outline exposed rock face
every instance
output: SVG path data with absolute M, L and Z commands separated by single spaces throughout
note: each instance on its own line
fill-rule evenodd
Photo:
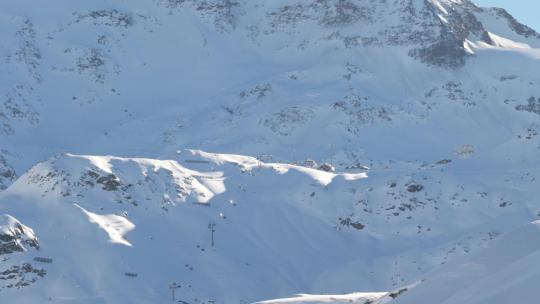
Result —
M 212 175 L 194 176 L 191 171 L 172 161 L 158 161 L 154 162 L 144 159 L 130 159 L 126 162 L 118 158 L 105 158 L 111 165 L 120 163 L 132 173 L 137 171 L 137 174 L 131 174 L 120 171 L 116 172 L 111 172 L 93 163 L 92 157 L 82 156 L 61 155 L 50 160 L 45 164 L 40 164 L 31 169 L 26 175 L 29 187 L 37 187 L 43 196 L 52 195 L 81 199 L 103 191 L 109 192 L 112 202 L 119 204 L 129 204 L 133 206 L 138 206 L 142 203 L 149 203 L 155 206 L 165 209 L 173 205 L 191 200 L 201 203 L 205 203 L 214 196 L 213 191 L 205 186 L 202 180 L 216 178 Z M 145 194 L 141 200 L 140 185 L 152 185 L 151 190 Z M 88 170 L 72 172 L 73 168 L 78 166 L 80 161 L 88 166 Z
M 265 126 L 274 132 L 283 136 L 288 136 L 292 134 L 296 129 L 298 125 L 302 125 L 314 117 L 314 111 L 309 108 L 305 108 L 294 106 L 283 109 L 280 111 L 267 116 L 261 123 Z
M 0 96 L 0 135 L 5 136 L 15 134 L 15 125 L 23 123 L 31 125 L 36 125 L 39 121 L 39 116 L 32 105 L 31 102 L 35 99 L 33 95 L 32 88 L 22 85 L 17 85 L 17 86 L 7 91 L 4 96 Z
M 39 243 L 37 238 L 32 229 L 26 226 L 12 216 L 3 213 L 0 217 L 0 257 L 2 260 L 2 264 L 0 264 L 0 290 L 14 288 L 19 289 L 30 285 L 36 282 L 39 278 L 43 278 L 47 273 L 44 269 L 36 267 L 30 263 L 26 262 L 20 263 L 15 258 L 12 262 L 10 256 L 24 252 L 31 248 L 39 251 Z
M 423 185 L 421 185 L 413 181 L 410 182 L 410 183 L 406 185 L 407 187 L 407 191 L 413 193 L 422 191 L 424 189 Z
M 115 9 L 110 10 L 97 10 L 91 11 L 87 13 L 79 13 L 78 18 L 76 22 L 80 22 L 88 19 L 96 25 L 103 25 L 113 27 L 122 27 L 126 28 L 134 25 L 135 21 L 133 15 L 130 13 L 120 12 Z
M 516 110 L 519 111 L 521 111 L 533 113 L 539 115 L 540 115 L 540 98 L 531 97 L 528 99 L 528 103 L 525 105 L 520 105 L 516 106 Z
M 26 250 L 26 246 L 36 248 L 34 249 L 39 249 L 39 243 L 32 229 L 22 224 L 16 219 L 11 216 L 3 214 L 5 215 L 0 215 L 0 255 L 10 254 L 16 252 L 22 252 Z
M 23 263 L 25 264 L 12 266 L 10 268 L 0 271 L 0 289 L 8 288 L 14 288 L 19 289 L 30 285 L 36 282 L 38 278 L 42 278 L 46 275 L 46 271 L 44 269 L 36 268 L 32 265 L 28 263 Z
M 326 172 L 335 172 L 335 169 L 333 165 L 329 163 L 324 163 L 320 165 L 318 169 Z
M 461 67 L 471 54 L 465 49 L 464 44 L 467 40 L 483 42 L 493 44 L 487 30 L 481 20 L 483 15 L 493 15 L 504 20 L 510 29 L 517 34 L 527 38 L 531 37 L 540 38 L 540 34 L 518 22 L 503 9 L 485 9 L 477 6 L 468 0 L 457 1 L 453 0 L 397 0 L 393 1 L 367 0 L 326 0 L 290 1 L 285 4 L 271 4 L 253 1 L 209 0 L 202 1 L 188 0 L 159 0 L 158 3 L 174 12 L 182 10 L 194 10 L 205 19 L 213 23 L 219 32 L 228 32 L 239 30 L 255 31 L 257 37 L 279 33 L 285 33 L 302 36 L 303 27 L 316 25 L 321 28 L 324 35 L 316 38 L 322 40 L 336 40 L 342 42 L 344 47 L 393 46 L 404 46 L 410 48 L 409 55 L 427 64 L 449 68 Z M 105 17 L 110 19 L 109 23 L 120 23 L 124 27 L 130 19 L 118 16 L 119 12 L 96 12 L 100 18 Z M 252 9 L 266 17 L 257 20 L 257 24 L 246 23 L 244 16 L 250 14 Z M 307 46 L 301 42 L 298 47 L 302 49 Z
M 41 50 L 37 47 L 36 42 L 36 32 L 33 24 L 30 20 L 26 19 L 23 23 L 17 30 L 16 34 L 18 37 L 19 42 L 19 46 L 15 53 L 15 57 L 18 62 L 24 64 L 29 72 L 36 81 L 41 82 L 41 76 L 38 71 L 39 65 L 40 67 L 42 57 Z
M 269 14 L 271 18 L 271 23 L 273 27 L 283 27 L 288 25 L 297 26 L 300 22 L 308 20 L 316 21 L 319 26 L 326 27 L 336 27 L 347 26 L 363 22 L 373 22 L 372 15 L 374 11 L 373 7 L 368 7 L 360 5 L 356 1 L 342 0 L 316 0 L 318 1 L 300 2 L 295 4 L 283 6 L 277 10 Z
M 520 23 L 510 14 L 504 9 L 500 8 L 492 8 L 488 11 L 506 20 L 509 27 L 515 32 L 520 35 L 528 38 L 529 37 L 540 38 L 540 34 L 531 28 L 525 25 Z
M 103 189 L 107 191 L 116 191 L 121 185 L 120 181 L 119 180 L 115 175 L 111 174 L 108 175 L 100 177 L 96 180 L 96 183 L 101 184 L 103 185 Z
M 5 158 L 0 153 L 0 190 L 4 189 L 15 180 L 17 176 L 15 170 L 10 166 Z
M 235 8 L 240 4 L 235 1 L 227 0 L 206 0 L 202 1 L 198 0 L 158 0 L 161 4 L 172 10 L 177 9 L 183 9 L 185 8 L 192 9 L 200 13 L 203 17 L 211 20 L 219 31 L 223 32 L 227 32 L 234 29 L 236 18 Z
M 394 2 L 366 0 L 361 1 L 341 0 L 316 0 L 318 1 L 301 2 L 283 6 L 269 14 L 271 27 L 273 32 L 288 31 L 301 26 L 302 22 L 313 22 L 322 28 L 333 29 L 337 31 L 329 37 L 342 41 L 346 47 L 387 46 L 405 46 L 410 48 L 409 55 L 427 64 L 452 68 L 462 66 L 470 53 L 465 49 L 464 44 L 467 40 L 476 41 L 482 41 L 489 44 L 493 43 L 484 25 L 478 17 L 490 11 L 478 7 L 469 1 L 429 0 L 403 0 Z M 503 10 L 496 12 L 507 20 L 510 27 L 517 33 L 525 37 L 537 37 L 537 33 L 525 26 L 520 24 Z
M 474 12 L 482 12 L 480 9 L 467 1 L 463 2 L 461 7 L 456 7 L 452 5 L 454 3 L 436 5 L 435 2 L 426 0 L 425 3 L 428 12 L 424 14 L 425 18 L 432 19 L 440 19 L 437 25 L 440 29 L 439 35 L 426 43 L 422 46 L 411 51 L 410 55 L 418 58 L 424 62 L 434 65 L 448 67 L 456 67 L 464 65 L 466 57 L 470 55 L 463 46 L 467 39 L 480 40 L 490 44 L 492 43 L 488 33 L 482 24 L 475 15 Z
M 20 83 L 15 80 L 19 77 L 9 77 L 10 80 L 2 83 L 0 94 L 0 136 L 6 136 L 13 135 L 17 126 L 21 124 L 36 125 L 39 121 L 39 116 L 32 105 L 37 99 L 31 85 Z M 20 68 L 21 72 L 26 74 L 32 83 L 41 83 L 42 77 L 39 71 L 42 59 L 42 53 L 36 42 L 37 34 L 33 23 L 28 19 L 23 19 L 13 23 L 14 36 L 12 41 L 6 43 L 6 45 L 13 44 L 12 53 L 2 59 L 2 63 L 5 67 L 6 72 L 13 76 L 17 75 L 14 71 L 8 68 L 10 65 L 14 67 Z M 0 189 L 2 186 L 2 182 L 0 177 Z M 0 158 L 0 171 L 2 166 Z

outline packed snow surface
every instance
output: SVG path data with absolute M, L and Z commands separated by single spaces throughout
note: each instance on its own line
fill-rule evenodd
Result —
M 353 294 L 339 295 L 312 295 L 300 294 L 295 297 L 258 302 L 257 304 L 282 304 L 286 303 L 303 304 L 308 304 L 337 303 L 352 303 L 356 304 L 379 303 L 383 302 L 375 302 L 388 294 L 386 293 L 351 293 Z
M 124 240 L 124 235 L 135 228 L 135 225 L 128 220 L 124 217 L 112 214 L 106 215 L 101 215 L 94 213 L 90 212 L 79 206 L 76 204 L 74 205 L 77 207 L 88 216 L 89 221 L 96 224 L 108 234 L 110 242 L 124 245 L 128 246 L 132 246 L 125 238 Z

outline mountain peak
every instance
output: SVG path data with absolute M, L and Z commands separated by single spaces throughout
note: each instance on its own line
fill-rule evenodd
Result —
M 294 36 L 294 40 L 310 37 L 310 44 L 315 40 L 329 40 L 340 41 L 345 48 L 394 46 L 408 48 L 410 56 L 431 65 L 450 67 L 458 67 L 463 65 L 467 57 L 471 55 L 471 51 L 466 49 L 467 40 L 493 45 L 488 32 L 493 32 L 501 36 L 522 41 L 534 38 L 537 45 L 540 35 L 528 27 L 519 23 L 506 11 L 499 9 L 483 9 L 468 0 L 409 0 L 387 1 L 361 0 L 314 0 L 312 1 L 280 1 L 275 3 L 254 5 L 247 2 L 214 1 L 213 5 L 201 6 L 200 2 L 196 9 L 214 11 L 215 21 L 223 29 L 224 22 L 232 26 L 237 30 L 242 30 L 242 26 L 258 36 L 286 33 Z M 319 36 L 313 37 L 313 25 L 320 27 Z M 264 16 L 256 19 L 257 25 L 250 21 L 249 15 Z M 302 39 L 298 42 L 300 48 L 305 48 L 306 41 Z
M 483 248 L 499 256 L 500 248 L 489 249 L 491 241 L 538 216 L 540 131 L 540 36 L 503 10 L 479 7 L 469 0 L 187 0 L 63 1 L 57 5 L 43 5 L 37 0 L 0 2 L 0 217 L 0 303 L 165 303 L 174 299 L 184 303 L 215 304 L 251 303 L 267 299 L 283 299 L 265 303 L 400 303 L 419 293 L 410 303 L 442 303 L 441 290 L 451 297 L 453 286 L 467 286 L 478 262 L 467 258 Z M 495 285 L 488 277 L 517 268 L 495 268 L 479 274 L 486 280 L 450 303 L 471 304 L 469 295 L 484 295 L 486 290 L 518 290 L 499 288 L 509 276 L 502 274 Z M 508 253 L 530 254 L 539 250 L 508 246 Z M 528 242 L 539 238 L 511 238 L 499 244 Z M 535 283 L 519 293 L 535 295 Z M 489 304 L 509 303 L 508 298 L 500 297 Z M 497 264 L 515 264 L 517 259 L 507 258 Z M 448 276 L 446 267 L 463 270 Z M 289 297 L 303 292 L 323 295 Z M 538 236 L 537 228 L 525 230 Z M 530 259 L 524 266 L 539 264 Z

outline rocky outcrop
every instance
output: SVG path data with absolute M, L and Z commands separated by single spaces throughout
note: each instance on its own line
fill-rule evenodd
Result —
M 32 104 L 35 98 L 33 95 L 33 88 L 22 85 L 18 85 L 5 92 L 4 96 L 0 96 L 0 135 L 11 135 L 15 134 L 15 126 L 20 124 L 35 125 L 39 124 L 39 115 L 35 110 Z
M 0 289 L 7 288 L 14 288 L 19 289 L 30 285 L 36 282 L 38 278 L 42 278 L 46 275 L 46 271 L 40 268 L 36 268 L 29 263 L 25 263 L 21 265 L 16 265 L 2 271 L 0 271 L 0 281 L 4 284 L 0 285 Z
M 0 215 L 0 255 L 10 254 L 16 252 L 24 252 L 28 246 L 39 250 L 39 242 L 32 229 L 24 225 L 12 216 L 4 214 L 5 215 Z
M 135 19 L 131 13 L 127 12 L 121 12 L 115 9 L 110 10 L 106 10 L 95 10 L 85 13 L 78 13 L 76 22 L 81 22 L 86 20 L 90 20 L 94 25 L 101 25 L 113 27 L 123 27 L 125 28 L 133 26 L 135 22 Z
M 12 168 L 4 157 L 4 156 L 0 154 L 0 190 L 4 190 L 8 186 L 15 180 L 17 176 L 15 170 Z
M 459 1 L 427 0 L 421 1 L 405 0 L 397 1 L 390 5 L 377 1 L 319 0 L 286 5 L 269 14 L 271 28 L 275 31 L 289 31 L 304 22 L 314 22 L 322 28 L 331 28 L 337 31 L 330 36 L 334 39 L 342 40 L 346 47 L 387 46 L 405 46 L 410 47 L 409 55 L 427 64 L 452 68 L 462 66 L 471 54 L 465 49 L 464 44 L 468 39 L 492 44 L 490 36 L 477 15 L 484 11 L 469 1 Z
M 172 10 L 181 9 L 193 9 L 204 18 L 212 21 L 217 30 L 221 32 L 227 32 L 235 29 L 236 17 L 235 9 L 240 5 L 236 1 L 226 0 L 206 0 L 202 1 L 198 0 L 160 0 L 159 2 L 164 6 Z
M 514 108 L 518 111 L 533 113 L 539 115 L 540 115 L 540 98 L 530 97 L 527 104 L 523 105 L 519 105 Z
M 504 9 L 500 8 L 491 8 L 489 11 L 492 13 L 505 20 L 510 28 L 517 34 L 527 38 L 531 37 L 535 38 L 540 39 L 540 34 L 531 28 L 519 22 L 510 14 Z

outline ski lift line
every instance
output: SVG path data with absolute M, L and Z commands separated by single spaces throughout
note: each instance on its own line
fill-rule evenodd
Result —
M 211 247 L 214 247 L 214 236 L 216 224 L 214 222 L 210 222 L 208 226 L 209 231 L 210 229 L 211 235 Z
M 191 202 L 192 205 L 206 207 L 210 207 L 213 205 L 209 202 L 202 202 L 195 201 Z
M 184 160 L 185 163 L 202 164 L 210 164 L 211 162 L 212 161 L 204 160 L 193 160 L 187 159 L 189 160 Z
M 178 289 L 182 288 L 183 287 L 179 284 L 175 282 L 173 282 L 169 287 L 169 288 L 171 291 L 171 297 L 173 302 L 175 302 L 176 301 L 175 296 L 175 290 Z
M 201 175 L 197 176 L 194 176 L 201 179 L 216 180 L 222 181 L 226 179 L 227 178 L 222 177 L 218 177 L 208 176 Z
M 35 257 L 33 260 L 37 262 L 46 263 L 52 263 L 53 261 L 53 259 L 51 258 L 39 257 Z

